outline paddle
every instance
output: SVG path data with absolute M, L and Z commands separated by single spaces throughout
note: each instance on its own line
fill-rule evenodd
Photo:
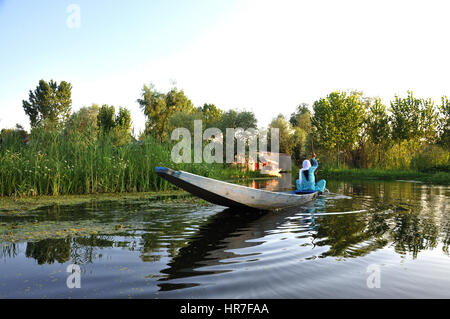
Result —
M 312 156 L 315 157 L 315 155 L 313 143 L 313 139 L 311 136 L 311 142 Z M 314 172 L 315 179 L 317 180 L 317 168 Z
M 312 154 L 314 158 L 315 156 L 315 155 L 313 143 L 313 139 L 311 137 L 311 144 Z M 318 167 L 314 172 L 315 179 L 317 182 L 317 173 Z M 325 188 L 325 191 L 330 194 L 333 194 L 331 193 L 330 193 L 328 189 Z

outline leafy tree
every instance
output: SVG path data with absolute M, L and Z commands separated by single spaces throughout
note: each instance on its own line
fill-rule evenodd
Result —
M 396 95 L 394 99 L 391 103 L 391 115 L 390 119 L 392 127 L 392 135 L 393 139 L 399 143 L 404 140 L 407 140 L 419 137 L 420 115 L 420 107 L 421 101 L 413 96 L 412 92 L 408 90 L 408 95 L 406 98 L 402 98 Z
M 439 139 L 439 143 L 447 149 L 450 149 L 450 103 L 449 99 L 445 96 L 443 96 L 441 100 L 441 104 L 439 108 L 440 114 L 439 113 L 440 116 L 438 121 Z
M 275 118 L 273 119 L 269 125 L 269 133 L 272 128 L 279 128 L 279 152 L 284 153 L 291 154 L 293 149 L 293 141 L 292 137 L 293 131 L 290 124 L 282 114 L 280 114 Z
M 333 92 L 326 97 L 314 102 L 313 106 L 314 114 L 313 118 L 311 120 L 313 125 L 316 129 L 318 133 L 317 138 L 321 145 L 328 149 L 335 149 L 338 141 L 339 135 L 337 124 L 337 116 L 335 113 L 334 109 L 338 107 L 342 109 L 342 104 L 344 104 L 345 98 L 345 93 Z
M 380 98 L 377 98 L 369 105 L 366 123 L 367 125 L 367 132 L 370 140 L 376 150 L 376 158 L 375 162 L 378 164 L 381 159 L 381 151 L 386 149 L 390 143 L 390 135 L 389 116 L 386 110 L 386 106 L 382 103 Z
M 201 107 L 197 108 L 197 112 L 200 112 L 202 115 L 203 124 L 206 128 L 215 127 L 220 120 L 224 112 L 213 104 L 206 104 L 206 103 Z
M 29 116 L 31 127 L 42 126 L 54 126 L 68 119 L 70 114 L 72 101 L 71 98 L 71 91 L 72 87 L 70 83 L 63 81 L 58 85 L 55 81 L 52 80 L 48 83 L 41 79 L 34 92 L 29 91 L 29 100 L 27 101 L 23 100 L 22 103 L 25 113 Z
M 108 133 L 114 128 L 116 124 L 114 116 L 115 116 L 115 110 L 114 106 L 111 106 L 104 104 L 99 110 L 97 117 L 97 119 L 98 127 L 101 132 Z
M 307 131 L 308 131 L 308 127 L 310 128 L 311 126 L 310 121 L 305 120 L 308 117 L 310 117 L 311 113 L 308 107 L 308 103 L 300 103 L 302 104 L 298 105 L 295 112 L 291 114 L 289 122 L 293 128 L 294 127 L 298 126 L 300 127 Z
M 313 105 L 314 115 L 311 120 L 312 124 L 316 130 L 317 139 L 323 147 L 332 150 L 337 150 L 337 157 L 341 151 L 350 152 L 355 146 L 357 140 L 361 133 L 363 124 L 365 119 L 365 109 L 363 101 L 359 93 L 352 93 L 348 94 L 344 92 L 332 92 L 326 97 L 315 101 Z
M 367 131 L 370 137 L 374 144 L 381 144 L 387 141 L 390 134 L 389 121 L 389 117 L 386 110 L 386 106 L 382 103 L 380 98 L 375 98 L 374 103 L 369 106 L 369 110 L 367 118 Z
M 410 167 L 411 161 L 417 154 L 425 143 L 431 143 L 435 141 L 437 136 L 437 115 L 434 106 L 434 102 L 430 99 L 420 99 L 415 97 L 411 91 L 408 91 L 408 95 L 404 98 L 397 96 L 391 103 L 391 115 L 390 119 L 392 127 L 392 135 L 393 141 L 397 143 L 397 150 L 398 154 L 395 159 L 403 167 Z M 404 148 L 401 147 L 404 143 Z
M 306 158 L 310 154 L 309 147 L 311 140 L 311 135 L 299 126 L 293 128 L 293 133 L 291 137 L 292 152 L 291 150 L 292 159 L 297 163 L 301 163 L 302 159 Z
M 172 115 L 178 112 L 183 112 L 190 113 L 194 111 L 194 107 L 191 101 L 184 94 L 183 90 L 178 90 L 175 86 L 168 93 L 162 93 L 156 90 L 153 84 L 148 85 L 150 86 L 144 85 L 141 94 L 141 98 L 137 100 L 140 106 L 147 118 L 146 127 L 146 133 L 151 134 L 158 138 L 161 141 L 170 135 L 169 128 L 169 120 Z
M 308 134 L 312 132 L 311 116 L 312 116 L 309 110 L 303 113 L 304 114 L 299 115 L 297 122 L 298 123 L 297 126 L 298 127 L 304 130 Z
M 437 132 L 438 126 L 438 120 L 437 122 L 438 114 L 435 109 L 434 102 L 430 99 L 421 99 L 420 109 L 419 132 L 421 138 L 426 142 L 430 143 L 434 143 L 438 136 Z
M 295 112 L 291 114 L 289 122 L 293 129 L 293 134 L 291 135 L 292 143 L 292 152 L 291 154 L 294 161 L 299 163 L 301 160 L 307 156 L 307 144 L 309 145 L 311 143 L 310 139 L 312 138 L 311 133 L 312 135 L 311 113 L 306 103 L 302 103 L 298 105 Z
M 236 129 L 240 128 L 245 131 L 257 128 L 257 120 L 254 113 L 250 111 L 240 111 L 233 109 L 223 112 L 223 113 L 220 119 L 216 123 L 216 127 L 219 128 L 224 136 L 223 141 L 224 144 L 232 143 L 234 146 L 234 153 L 232 154 L 237 154 L 238 150 L 238 144 L 244 145 L 245 141 L 249 138 L 249 140 L 255 141 L 258 136 L 248 136 L 247 134 L 243 134 L 243 132 L 235 131 L 235 135 L 231 138 L 234 140 L 230 141 L 227 133 L 227 129 Z M 231 160 L 227 158 L 223 161 Z M 226 156 L 226 152 L 224 152 L 224 156 Z
M 220 124 L 219 123 L 224 112 L 213 104 L 208 104 L 204 103 L 203 107 L 199 107 L 195 108 L 190 112 L 177 112 L 172 115 L 169 119 L 169 125 L 170 131 L 176 128 L 186 128 L 190 131 L 192 136 L 194 132 L 194 120 L 201 120 L 202 122 L 203 129 L 214 127 Z
M 192 138 L 193 137 L 194 131 L 194 121 L 197 120 L 203 120 L 203 116 L 202 113 L 197 111 L 198 112 L 185 113 L 187 112 L 178 112 L 172 115 L 169 119 L 169 126 L 171 131 L 176 128 L 184 128 L 188 129 L 191 134 Z M 203 129 L 205 125 L 203 121 Z
M 68 135 L 77 139 L 80 135 L 83 136 L 83 141 L 90 143 L 95 141 L 97 137 L 98 125 L 98 114 L 100 109 L 97 104 L 93 104 L 88 107 L 83 107 L 79 110 L 73 113 L 70 117 L 67 124 L 66 131 Z
M 341 135 L 340 140 L 343 149 L 347 150 L 351 150 L 354 146 L 355 143 L 361 135 L 366 114 L 365 106 L 360 94 L 351 93 L 353 94 L 346 96 L 346 102 L 344 105 L 345 107 L 339 115 L 339 122 Z
M 233 109 L 223 113 L 221 119 L 217 122 L 217 127 L 225 133 L 226 128 L 241 128 L 245 130 L 249 128 L 257 129 L 257 120 L 254 113 L 250 111 L 239 111 Z
M 97 118 L 99 131 L 104 135 L 109 135 L 113 137 L 114 143 L 117 146 L 125 144 L 130 141 L 131 137 L 131 126 L 132 122 L 130 113 L 128 109 L 120 107 L 119 112 L 115 117 L 115 110 L 114 106 L 104 105 L 99 110 Z
M 128 109 L 121 107 L 120 106 L 119 111 L 119 112 L 115 119 L 115 127 L 124 132 L 128 134 L 130 134 L 131 126 L 132 122 L 130 113 Z
M 131 128 L 132 122 L 130 113 L 128 109 L 120 107 L 118 115 L 115 117 L 114 138 L 114 142 L 116 146 L 123 145 L 130 142 L 131 138 L 132 138 L 131 133 Z

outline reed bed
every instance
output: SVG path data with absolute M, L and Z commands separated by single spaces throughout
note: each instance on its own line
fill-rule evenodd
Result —
M 22 138 L 15 136 L 2 140 L 0 147 L 0 196 L 25 196 L 82 194 L 102 193 L 163 191 L 172 189 L 171 185 L 157 176 L 154 170 L 155 166 L 167 166 L 214 178 L 225 179 L 244 177 L 246 173 L 237 167 L 231 167 L 220 164 L 176 164 L 172 162 L 170 157 L 172 145 L 158 142 L 150 136 L 139 142 L 131 142 L 121 146 L 116 146 L 113 139 L 109 136 L 85 136 L 81 134 L 66 134 L 62 131 L 36 131 L 32 132 L 29 145 L 25 145 Z

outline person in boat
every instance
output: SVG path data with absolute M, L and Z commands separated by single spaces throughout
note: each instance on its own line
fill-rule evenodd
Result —
M 318 191 L 323 192 L 325 189 L 326 183 L 323 179 L 316 183 L 315 180 L 315 175 L 314 173 L 318 167 L 318 163 L 315 157 L 317 156 L 313 152 L 313 159 L 312 157 L 313 166 L 309 160 L 304 160 L 302 167 L 299 172 L 299 178 L 296 182 L 297 190 L 305 192 L 312 191 Z

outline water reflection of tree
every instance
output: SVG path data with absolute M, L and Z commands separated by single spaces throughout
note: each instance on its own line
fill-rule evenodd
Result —
M 140 239 L 141 245 L 141 257 L 143 261 L 155 262 L 160 260 L 162 256 L 161 251 L 163 249 L 167 249 L 169 257 L 174 258 L 178 253 L 181 248 L 187 246 L 187 241 L 186 228 L 195 228 L 199 221 L 189 219 L 183 215 L 175 215 L 171 218 L 161 219 L 156 219 L 144 226 L 145 233 L 142 234 Z
M 162 256 L 156 253 L 163 247 L 160 238 L 161 240 L 161 234 L 156 232 L 150 232 L 148 233 L 142 234 L 141 238 L 142 248 L 141 259 L 145 262 L 155 262 L 160 260 Z
M 447 227 L 444 229 L 443 234 L 443 240 L 442 238 L 443 246 L 443 251 L 448 255 L 449 255 L 450 237 L 450 225 L 447 224 Z
M 92 236 L 87 237 L 56 239 L 46 239 L 34 242 L 28 242 L 26 247 L 25 256 L 28 258 L 33 258 L 40 264 L 51 264 L 55 262 L 62 263 L 68 262 L 69 260 L 73 263 L 78 264 L 92 263 L 96 257 L 97 259 L 96 248 L 103 247 L 113 247 L 114 241 L 107 237 L 101 236 Z
M 60 263 L 67 262 L 70 258 L 70 249 L 71 247 L 70 243 L 71 239 L 46 239 L 35 242 L 31 242 L 27 243 L 25 254 L 27 258 L 34 258 L 40 264 L 51 264 L 56 261 Z
M 450 238 L 450 209 L 447 208 L 449 202 L 447 198 L 443 194 L 442 198 L 443 197 L 438 206 L 438 209 L 442 210 L 442 214 L 440 220 L 440 234 L 441 240 L 443 244 L 443 252 L 448 255 L 449 255 Z
M 317 228 L 318 246 L 330 246 L 329 250 L 322 255 L 325 256 L 331 256 L 354 257 L 361 256 L 377 249 L 383 248 L 391 242 L 396 252 L 400 254 L 412 253 L 413 258 L 416 258 L 419 252 L 426 249 L 433 249 L 438 245 L 439 231 L 439 227 L 432 218 L 411 212 L 403 212 L 387 214 L 380 213 L 337 215 L 327 216 L 321 220 Z M 449 238 L 448 231 L 443 241 L 448 250 Z
M 98 258 L 98 248 L 102 248 L 113 247 L 114 243 L 113 237 L 105 236 L 98 236 L 92 235 L 88 237 L 82 237 L 74 238 L 72 242 L 71 251 L 71 261 L 76 264 L 82 264 L 91 263 Z
M 425 249 L 433 249 L 437 247 L 441 233 L 444 252 L 448 252 L 448 248 L 450 240 L 450 226 L 447 222 L 449 218 L 443 218 L 445 222 L 440 225 L 436 218 L 440 216 L 442 212 L 439 208 L 436 197 L 431 197 L 430 189 L 419 186 L 413 183 L 372 182 L 358 184 L 354 182 L 350 183 L 341 183 L 335 187 L 340 192 L 351 195 L 358 201 L 368 201 L 367 207 L 371 207 L 371 211 L 367 213 L 330 216 L 326 216 L 320 219 L 320 223 L 317 228 L 318 245 L 331 247 L 323 256 L 359 256 L 363 255 L 392 243 L 396 252 L 400 254 L 411 253 L 415 259 L 419 252 Z
M 436 206 L 435 197 L 430 197 L 430 191 L 426 189 L 428 209 L 421 201 L 422 188 L 406 183 L 343 183 L 333 187 L 343 194 L 351 194 L 353 200 L 343 200 L 344 206 L 340 207 L 336 204 L 331 210 L 340 211 L 367 209 L 365 213 L 313 216 L 320 212 L 330 212 L 330 208 L 320 197 L 310 209 L 306 210 L 316 222 L 311 228 L 315 238 L 313 243 L 329 249 L 321 256 L 350 257 L 362 256 L 391 244 L 398 254 L 411 253 L 414 259 L 421 250 L 434 248 L 441 242 L 447 255 L 450 242 L 450 229 L 449 214 L 441 214 L 442 206 Z M 111 238 L 104 236 L 81 237 L 74 239 L 48 239 L 33 243 L 27 243 L 26 256 L 34 258 L 40 263 L 64 262 L 70 260 L 80 263 L 92 262 L 98 256 L 98 247 L 123 247 L 129 250 L 139 250 L 143 262 L 157 262 L 163 256 L 172 257 L 173 277 L 180 273 L 176 270 L 194 268 L 192 262 L 205 263 L 211 251 L 217 252 L 224 246 L 223 240 L 231 240 L 233 231 L 250 223 L 254 215 L 249 219 L 227 213 L 213 216 L 197 231 L 199 220 L 169 205 L 158 207 L 162 213 L 116 215 L 110 212 L 118 208 L 113 205 L 109 207 L 93 207 L 92 210 L 103 209 L 101 220 L 107 223 L 117 222 L 133 224 L 133 230 L 138 232 L 138 236 L 125 232 L 121 235 L 127 239 Z M 257 221 L 253 231 L 257 228 L 272 230 L 284 222 L 283 218 L 295 216 L 295 210 L 290 213 L 277 213 L 278 218 L 265 218 Z M 124 206 L 129 211 L 150 209 L 144 204 Z M 241 230 L 241 236 L 248 231 L 248 237 L 256 237 L 247 230 Z M 9 253 L 5 247 L 3 255 L 15 253 L 12 246 Z M 64 211 L 51 214 L 66 218 Z M 246 244 L 239 241 L 239 245 Z
M 179 289 L 179 285 L 164 282 L 168 280 L 190 276 L 203 275 L 210 272 L 197 270 L 201 266 L 212 265 L 227 257 L 225 250 L 230 248 L 230 243 L 236 243 L 235 236 L 239 236 L 238 246 L 240 249 L 249 238 L 260 238 L 264 242 L 264 233 L 274 230 L 287 222 L 302 224 L 297 227 L 293 226 L 292 231 L 303 229 L 307 226 L 314 238 L 314 244 L 320 246 L 329 248 L 320 257 L 360 257 L 385 247 L 390 244 L 394 245 L 397 253 L 412 252 L 413 258 L 417 257 L 419 250 L 435 248 L 438 242 L 439 228 L 433 214 L 427 214 L 418 206 L 409 205 L 407 209 L 397 205 L 388 200 L 378 200 L 376 204 L 371 202 L 371 209 L 360 213 L 321 215 L 320 213 L 329 212 L 329 208 L 323 198 L 319 198 L 312 207 L 303 209 L 302 214 L 307 214 L 308 225 L 304 225 L 304 218 L 294 218 L 299 211 L 283 212 L 261 216 L 254 215 L 240 219 L 239 214 L 222 213 L 213 217 L 201 227 L 197 235 L 190 241 L 186 247 L 181 248 L 176 256 L 169 264 L 169 268 L 162 271 L 167 277 L 161 280 L 160 286 L 162 290 Z M 346 211 L 347 206 L 335 206 L 334 209 Z M 344 205 L 354 205 L 350 202 Z M 362 207 L 367 204 L 362 202 Z
M 415 259 L 421 250 L 436 248 L 438 241 L 439 230 L 433 219 L 426 216 L 421 216 L 417 213 L 409 213 L 401 213 L 394 217 L 395 221 L 395 226 L 391 233 L 395 247 L 395 251 L 399 253 L 411 252 Z
M 19 255 L 19 246 L 15 243 L 5 243 L 1 245 L 0 256 L 0 258 L 13 258 Z
M 357 214 L 346 214 L 342 215 L 328 215 L 321 219 L 317 229 L 317 237 L 316 244 L 319 246 L 329 246 L 329 250 L 322 254 L 322 257 L 330 256 L 341 257 L 353 257 L 362 256 L 387 245 L 388 241 L 383 236 L 389 227 L 384 216 L 378 214 L 374 214 L 368 218 Z

